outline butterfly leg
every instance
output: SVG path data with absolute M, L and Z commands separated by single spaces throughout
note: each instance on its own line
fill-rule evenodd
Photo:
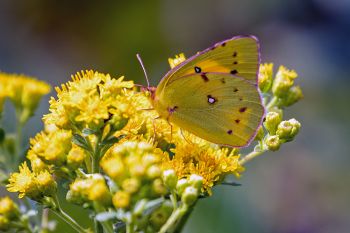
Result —
M 152 139 L 153 143 L 155 142 L 156 138 L 156 131 L 155 120 L 156 120 L 160 118 L 160 116 L 157 117 L 152 119 L 153 131 L 153 135 L 151 141 Z
M 186 138 L 181 128 L 180 127 L 180 131 L 183 138 L 184 138 L 186 142 L 193 145 L 193 143 Z

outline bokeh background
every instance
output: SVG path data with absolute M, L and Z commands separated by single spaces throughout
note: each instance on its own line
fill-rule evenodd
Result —
M 350 233 L 350 107 L 349 103 L 350 97 L 350 0 L 292 0 L 288 1 L 268 0 L 219 0 L 215 1 L 203 0 L 104 1 L 34 0 L 29 1 L 15 0 L 0 0 L 0 70 L 31 75 L 47 81 L 54 86 L 69 80 L 71 74 L 84 69 L 94 69 L 118 77 L 122 74 L 138 83 L 145 84 L 143 73 L 135 57 L 136 52 L 141 54 L 153 86 L 158 82 L 168 69 L 167 58 L 181 52 L 189 56 L 221 40 L 242 34 L 254 34 L 260 38 L 263 62 L 275 62 L 276 68 L 281 64 L 297 71 L 300 77 L 296 82 L 303 87 L 305 98 L 300 102 L 286 111 L 286 118 L 296 117 L 303 125 L 300 134 L 293 143 L 285 144 L 279 152 L 265 154 L 247 165 L 247 169 L 240 181 L 241 187 L 217 187 L 212 197 L 200 201 L 184 229 L 186 233 L 205 233 L 224 232 L 247 233 L 256 232 L 265 233 Z M 48 97 L 45 98 L 39 110 L 26 129 L 26 137 L 32 136 L 43 127 L 39 118 L 48 111 Z M 9 130 L 13 130 L 10 112 L 4 120 Z M 68 205 L 73 216 L 77 217 L 82 215 L 77 208 Z M 56 232 L 72 232 L 62 222 Z

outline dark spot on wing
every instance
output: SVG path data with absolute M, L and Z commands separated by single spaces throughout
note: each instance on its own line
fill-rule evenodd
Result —
M 201 72 L 201 68 L 196 66 L 195 65 L 194 69 L 196 73 L 200 73 Z
M 235 51 L 234 50 L 233 57 L 237 57 L 237 52 Z
M 240 112 L 242 113 L 246 111 L 247 107 L 243 107 L 239 109 L 239 113 Z
M 236 61 L 233 62 L 234 66 L 235 65 L 239 63 Z
M 209 104 L 213 104 L 218 101 L 216 98 L 210 95 L 207 95 L 208 101 Z
M 212 46 L 210 49 L 210 50 L 214 50 L 216 47 L 217 46 Z
M 223 47 L 227 44 L 224 42 L 220 45 Z
M 238 73 L 239 72 L 235 69 L 230 72 L 230 73 L 234 75 Z
M 209 79 L 206 75 L 206 73 L 202 73 L 201 76 L 204 81 L 207 82 L 209 81 Z
M 240 96 L 239 101 L 242 101 L 244 99 L 241 97 Z
M 227 133 L 230 135 L 232 135 L 233 131 L 232 130 L 228 130 Z
M 234 88 L 233 92 L 238 92 L 238 89 L 236 88 Z
M 240 121 L 240 119 L 236 119 L 235 122 L 238 124 Z
M 226 83 L 225 78 L 222 78 L 221 81 L 221 83 L 225 84 Z
M 170 107 L 168 108 L 168 112 L 171 113 L 175 112 L 178 108 L 178 106 L 173 106 L 175 107 Z

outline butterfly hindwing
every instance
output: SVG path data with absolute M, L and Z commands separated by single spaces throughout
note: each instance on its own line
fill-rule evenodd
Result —
M 255 135 L 258 127 L 261 123 L 264 112 L 264 108 L 261 104 L 260 96 L 255 85 L 243 78 L 224 73 L 210 73 L 202 73 L 186 75 L 171 82 L 167 86 L 158 97 L 160 102 L 155 108 L 171 109 L 175 110 L 169 116 L 169 121 L 174 123 L 186 130 L 204 139 L 218 144 L 238 147 L 247 145 Z

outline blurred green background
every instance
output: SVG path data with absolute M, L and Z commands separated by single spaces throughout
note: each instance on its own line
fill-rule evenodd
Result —
M 248 164 L 246 171 L 240 181 L 242 187 L 216 187 L 212 197 L 199 202 L 185 228 L 186 233 L 205 233 L 224 232 L 247 233 L 253 232 L 280 233 L 350 233 L 350 145 L 349 141 L 350 127 L 349 89 L 350 61 L 350 0 L 292 0 L 288 1 L 268 0 L 238 0 L 120 1 L 16 0 L 0 0 L 0 70 L 7 72 L 25 73 L 47 81 L 54 86 L 69 80 L 71 74 L 84 69 L 94 69 L 116 77 L 123 75 L 145 85 L 143 74 L 134 54 L 140 53 L 154 86 L 169 68 L 167 58 L 181 52 L 189 56 L 221 40 L 242 34 L 255 34 L 261 41 L 263 62 L 274 62 L 276 68 L 281 64 L 297 71 L 300 77 L 297 82 L 304 90 L 305 99 L 286 111 L 286 118 L 296 117 L 302 124 L 300 135 L 291 144 L 286 144 L 277 153 L 268 153 Z M 32 137 L 42 126 L 40 119 L 48 110 L 48 97 L 46 97 L 36 115 L 27 126 L 26 137 Z M 84 216 L 79 208 L 69 207 L 73 217 Z M 62 222 L 56 232 L 73 232 Z M 5 120 L 8 130 L 13 130 L 10 113 Z

